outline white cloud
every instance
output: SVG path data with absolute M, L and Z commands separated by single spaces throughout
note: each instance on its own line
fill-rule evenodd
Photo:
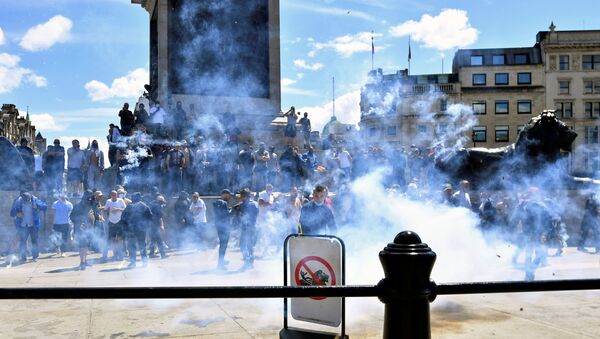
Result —
M 282 78 L 281 81 L 281 85 L 282 87 L 286 87 L 291 85 L 297 82 L 297 81 L 292 79 L 286 78 Z
M 53 116 L 48 113 L 44 113 L 40 114 L 33 114 L 29 116 L 32 122 L 36 127 L 37 130 L 46 132 L 51 131 L 60 131 L 65 130 L 66 126 L 58 124 Z
M 296 75 L 298 79 L 302 79 L 304 77 L 304 73 L 297 73 Z
M 320 63 L 316 63 L 312 64 L 308 63 L 304 60 L 300 59 L 296 59 L 295 61 L 294 59 L 294 65 L 299 68 L 308 70 L 317 71 L 321 69 L 324 65 Z
M 27 77 L 27 81 L 33 84 L 37 87 L 46 87 L 47 85 L 47 80 L 45 77 L 38 75 L 34 74 L 31 74 Z
M 454 48 L 466 47 L 476 41 L 479 33 L 477 29 L 471 27 L 466 11 L 455 9 L 443 9 L 438 16 L 434 17 L 428 14 L 423 15 L 419 21 L 410 20 L 396 26 L 391 27 L 389 31 L 391 35 L 397 37 L 410 35 L 413 40 L 423 43 L 425 47 L 441 50 L 446 50 Z
M 29 29 L 21 40 L 20 45 L 23 48 L 30 51 L 38 51 L 45 50 L 53 46 L 54 44 L 67 42 L 71 37 L 70 33 L 72 26 L 72 21 L 62 15 L 58 15 L 53 17 L 46 22 L 35 26 Z
M 355 10 L 351 10 L 346 8 L 342 8 L 327 6 L 319 6 L 313 3 L 305 3 L 295 0 L 297 1 L 291 1 L 286 5 L 292 8 L 306 11 L 315 13 L 338 16 L 347 17 L 351 17 L 360 19 L 368 21 L 375 21 L 375 17 L 372 15 L 362 11 Z
M 4 33 L 2 29 L 0 27 L 0 45 L 4 44 L 6 41 Z
M 315 43 L 313 47 L 317 50 L 328 49 L 333 49 L 340 55 L 344 57 L 350 57 L 352 54 L 362 52 L 372 52 L 372 42 L 371 37 L 377 38 L 383 35 L 379 33 L 364 32 L 360 32 L 353 35 L 346 35 L 337 37 L 330 41 L 325 43 Z M 375 51 L 380 51 L 386 48 L 388 46 L 375 45 Z
M 114 79 L 110 87 L 101 81 L 96 80 L 92 80 L 86 83 L 84 87 L 88 92 L 88 96 L 94 101 L 101 101 L 116 98 L 125 98 L 136 99 L 141 95 L 144 90 L 143 86 L 149 82 L 149 74 L 147 70 L 142 68 L 138 68 L 125 75 L 125 76 Z
M 32 70 L 19 66 L 21 60 L 19 56 L 6 53 L 0 53 L 0 93 L 7 93 L 20 87 L 22 83 L 30 83 L 38 87 L 45 87 L 47 84 L 47 80 L 42 76 L 35 74 Z
M 360 120 L 360 90 L 356 90 L 345 94 L 335 99 L 336 116 L 339 122 L 349 124 L 357 124 Z M 331 101 L 321 106 L 309 106 L 301 107 L 296 110 L 299 112 L 308 112 L 313 130 L 321 131 L 325 124 L 331 120 L 333 104 Z

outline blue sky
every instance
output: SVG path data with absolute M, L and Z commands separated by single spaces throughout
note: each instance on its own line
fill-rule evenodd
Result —
M 407 67 L 408 35 L 412 36 L 411 74 L 441 72 L 443 55 L 446 73 L 450 70 L 453 53 L 458 48 L 517 47 L 534 45 L 537 31 L 546 30 L 552 19 L 559 30 L 600 29 L 597 15 L 600 11 L 600 1 L 578 1 L 568 5 L 563 1 L 500 1 L 490 0 L 468 1 L 362 0 L 282 0 L 280 4 L 281 18 L 281 51 L 282 109 L 293 105 L 308 112 L 317 127 L 328 120 L 331 113 L 332 77 L 336 79 L 336 112 L 342 121 L 355 122 L 358 118 L 358 92 L 371 66 L 371 31 L 374 31 L 375 65 L 388 73 Z M 147 82 L 148 58 L 148 13 L 128 0 L 46 0 L 26 1 L 0 0 L 0 103 L 15 103 L 23 113 L 29 105 L 29 111 L 39 130 L 48 138 L 95 137 L 104 142 L 108 123 L 118 121 L 116 115 L 124 101 L 134 102 L 140 94 L 140 85 Z

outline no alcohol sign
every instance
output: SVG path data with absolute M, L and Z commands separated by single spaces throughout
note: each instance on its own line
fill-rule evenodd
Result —
M 334 238 L 304 237 L 294 237 L 289 239 L 290 270 L 291 286 L 333 286 L 341 284 L 342 270 L 342 247 L 340 241 Z M 336 327 L 340 325 L 341 317 L 342 300 L 338 297 L 331 298 L 319 297 L 311 298 L 291 298 L 291 314 L 294 319 Z

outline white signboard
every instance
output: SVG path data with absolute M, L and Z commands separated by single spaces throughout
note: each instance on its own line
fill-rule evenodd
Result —
M 289 238 L 290 270 L 290 280 L 292 286 L 329 286 L 342 285 L 342 248 L 339 240 L 327 238 L 303 237 Z M 291 298 L 291 312 L 293 319 L 336 327 L 340 326 L 342 301 L 339 297 L 332 298 L 318 297 L 311 298 Z

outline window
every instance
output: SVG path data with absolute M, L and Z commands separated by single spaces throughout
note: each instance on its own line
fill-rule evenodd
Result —
M 517 76 L 517 83 L 520 84 L 531 84 L 531 73 L 529 72 L 525 73 L 518 73 Z
M 594 173 L 598 171 L 600 167 L 599 164 L 599 152 L 595 151 L 586 151 L 584 154 L 584 164 L 585 168 L 588 173 Z
M 486 85 L 486 74 L 473 74 L 472 78 L 472 82 L 474 86 L 477 85 Z
M 484 101 L 480 101 L 478 102 L 473 102 L 472 105 L 473 113 L 477 115 L 482 115 L 486 114 L 486 102 Z
M 447 111 L 447 99 L 442 98 L 441 100 L 440 98 L 440 111 L 443 112 Z
M 530 100 L 519 100 L 517 103 L 517 113 L 520 114 L 531 114 L 532 110 L 532 105 Z
M 600 80 L 584 80 L 584 94 L 600 94 Z
M 496 101 L 495 104 L 495 113 L 498 114 L 508 114 L 509 112 L 509 108 L 508 110 L 509 104 L 509 102 L 505 100 L 501 100 L 503 101 Z
M 582 68 L 585 70 L 596 69 L 600 69 L 600 55 L 583 55 L 582 60 Z
M 448 128 L 448 124 L 446 123 L 440 123 L 437 128 L 437 131 L 438 135 L 445 135 L 447 132 Z
M 570 68 L 570 59 L 569 55 L 560 55 L 559 58 L 559 70 L 569 70 Z
M 585 144 L 598 144 L 599 142 L 599 130 L 598 126 L 585 126 Z
M 508 142 L 509 140 L 509 126 L 496 126 L 495 129 L 495 141 L 498 142 Z
M 572 118 L 572 102 L 556 102 L 555 107 L 555 114 L 560 118 Z
M 508 85 L 509 82 L 508 77 L 508 73 L 496 73 L 495 76 L 495 84 L 498 85 Z
M 569 94 L 570 81 L 566 80 L 563 80 L 559 81 L 559 94 Z
M 593 118 L 599 118 L 600 116 L 600 102 L 586 102 L 584 103 L 585 107 L 585 113 L 586 117 Z
M 486 142 L 487 137 L 486 126 L 475 126 L 473 127 L 472 140 L 474 142 Z
M 426 134 L 427 132 L 427 126 L 423 125 L 418 125 L 417 128 L 418 133 L 421 134 Z
M 373 127 L 372 126 L 369 130 L 369 136 L 371 137 L 375 137 L 377 133 L 377 128 Z
M 470 57 L 470 62 L 471 66 L 479 66 L 483 65 L 483 56 L 481 55 L 474 55 Z
M 387 131 L 387 135 L 390 136 L 395 136 L 397 135 L 397 131 L 396 126 L 388 126 Z
M 504 65 L 505 63 L 505 55 L 501 54 L 503 55 L 493 55 L 492 58 L 492 64 L 495 65 Z
M 514 57 L 514 64 L 527 64 L 528 62 L 528 55 L 526 54 L 515 54 Z

